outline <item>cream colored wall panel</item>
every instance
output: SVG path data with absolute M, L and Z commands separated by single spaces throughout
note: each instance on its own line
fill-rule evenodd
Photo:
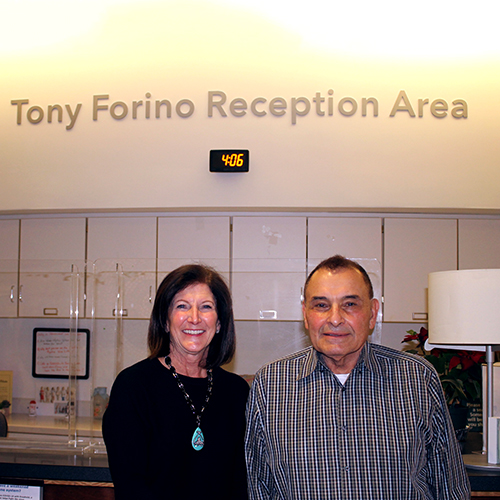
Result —
M 170 271 L 183 264 L 195 262 L 203 263 L 213 267 L 228 277 L 230 250 L 230 218 L 225 216 L 195 216 L 177 217 L 159 217 L 158 222 L 158 264 L 159 282 Z
M 427 318 L 427 303 L 428 273 L 433 272 L 457 269 L 457 221 L 453 219 L 426 219 L 386 218 L 384 225 L 384 320 L 402 322 L 425 322 Z
M 500 220 L 484 219 L 459 219 L 459 269 L 477 269 L 500 268 Z
M 15 219 L 0 220 L 0 313 L 0 317 L 17 317 L 18 275 L 19 243 L 19 220 Z
M 89 278 L 87 282 L 87 317 L 94 316 L 100 318 L 114 318 L 119 317 L 140 319 L 149 317 L 156 289 L 156 217 L 95 217 L 88 220 L 88 261 L 94 265 L 91 271 L 89 266 Z
M 2 19 L 23 20 L 2 26 L 0 112 L 2 182 L 0 186 L 0 211 L 25 210 L 104 210 L 172 208 L 272 208 L 417 207 L 500 209 L 500 181 L 498 134 L 500 127 L 500 38 L 497 33 L 498 2 L 431 2 L 418 19 L 412 2 L 385 3 L 316 1 L 294 5 L 273 1 L 226 0 L 180 1 L 149 1 L 130 0 L 62 2 L 52 9 L 39 9 L 40 1 L 2 1 Z M 208 171 L 209 150 L 230 147 L 250 150 L 249 174 L 215 174 Z M 421 23 L 435 20 L 444 19 L 437 28 L 415 33 Z M 452 22 L 458 13 L 464 22 Z
M 21 219 L 20 260 L 19 315 L 25 317 L 69 317 L 72 309 L 83 314 L 83 296 L 84 290 L 86 219 L 82 217 L 78 218 L 72 218 Z
M 306 219 L 302 217 L 250 217 L 233 217 L 233 262 L 232 287 L 236 319 L 259 320 L 302 320 L 300 299 L 302 287 L 305 281 L 306 255 Z

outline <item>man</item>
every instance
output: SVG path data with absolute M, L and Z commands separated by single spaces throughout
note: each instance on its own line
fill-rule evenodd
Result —
M 247 407 L 246 451 L 250 500 L 324 500 L 372 500 L 465 499 L 470 497 L 470 487 L 436 372 L 424 359 L 366 342 L 375 325 L 379 308 L 369 277 L 360 265 L 341 256 L 335 256 L 320 263 L 306 280 L 302 307 L 305 325 L 309 332 L 312 346 L 264 366 L 255 377 Z

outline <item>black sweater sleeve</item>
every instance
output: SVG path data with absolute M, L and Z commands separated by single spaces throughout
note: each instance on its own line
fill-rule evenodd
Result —
M 104 413 L 102 426 L 103 436 L 107 449 L 109 466 L 114 485 L 116 500 L 141 499 L 147 500 L 156 498 L 154 492 L 148 490 L 147 476 L 150 438 L 149 433 L 150 427 L 147 414 L 141 410 L 141 380 L 134 377 L 127 370 L 118 375 L 113 385 L 108 407 Z

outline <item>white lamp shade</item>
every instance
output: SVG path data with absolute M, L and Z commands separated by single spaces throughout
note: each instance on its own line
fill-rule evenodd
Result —
M 467 344 L 496 345 L 500 344 L 500 269 L 482 269 L 478 270 L 465 270 L 429 273 L 428 303 L 429 323 L 429 341 L 433 344 Z

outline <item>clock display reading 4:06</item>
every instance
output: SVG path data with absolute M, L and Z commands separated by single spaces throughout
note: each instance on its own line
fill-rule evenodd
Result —
M 232 154 L 226 154 L 222 155 L 222 162 L 223 162 L 225 166 L 234 167 L 239 167 L 243 166 L 244 158 L 244 153 L 240 153 L 238 154 L 234 153 Z
M 210 172 L 249 172 L 249 150 L 210 150 Z

